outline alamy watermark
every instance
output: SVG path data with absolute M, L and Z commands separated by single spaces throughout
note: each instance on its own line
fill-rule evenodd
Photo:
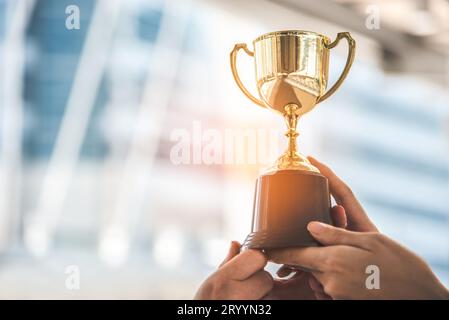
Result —
M 365 285 L 368 290 L 379 289 L 380 289 L 380 270 L 378 266 L 376 265 L 368 265 L 365 270 L 365 273 L 370 275 L 366 278 L 365 283 Z
M 283 143 L 287 141 L 280 130 L 276 129 L 258 128 L 228 128 L 220 130 L 215 128 L 203 128 L 201 121 L 193 121 L 191 129 L 182 128 L 178 128 L 171 131 L 170 137 L 170 141 L 174 142 L 170 150 L 170 159 L 173 164 L 178 165 L 185 164 L 228 165 L 270 165 L 280 155 Z
M 66 29 L 71 30 L 79 30 L 80 28 L 80 10 L 78 6 L 76 5 L 70 5 L 66 7 L 65 12 L 68 16 L 66 18 L 65 23 Z
M 365 13 L 367 14 L 365 21 L 365 27 L 369 30 L 379 30 L 380 28 L 380 8 L 377 4 L 366 5 Z
M 65 267 L 65 273 L 67 276 L 65 280 L 65 288 L 69 290 L 79 290 L 80 288 L 80 270 L 79 266 L 75 265 L 70 265 Z

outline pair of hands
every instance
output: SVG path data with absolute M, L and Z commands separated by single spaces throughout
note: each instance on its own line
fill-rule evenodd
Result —
M 334 226 L 312 221 L 308 226 L 308 231 L 323 247 L 291 248 L 272 251 L 267 253 L 268 257 L 256 250 L 246 250 L 239 254 L 240 244 L 232 242 L 228 255 L 217 271 L 204 282 L 196 294 L 195 299 L 375 299 L 422 299 L 449 298 L 449 293 L 439 281 L 425 262 L 413 253 L 387 237 L 379 233 L 348 186 L 325 165 L 313 158 L 309 157 L 310 162 L 319 169 L 322 174 L 328 178 L 330 191 L 337 203 L 331 210 L 331 215 Z M 296 272 L 289 280 L 274 279 L 264 269 L 268 259 L 276 263 L 301 266 L 310 272 L 293 271 L 283 265 L 276 274 L 282 278 Z M 366 285 L 368 266 L 375 266 L 379 273 L 380 287 L 376 289 L 368 289 Z

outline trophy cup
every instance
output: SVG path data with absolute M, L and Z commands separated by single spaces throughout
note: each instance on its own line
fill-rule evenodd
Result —
M 270 249 L 300 246 L 316 246 L 318 245 L 305 228 L 310 221 L 320 221 L 331 224 L 330 211 L 331 205 L 327 179 L 302 155 L 297 151 L 296 140 L 298 134 L 296 130 L 298 119 L 334 93 L 343 82 L 353 63 L 355 51 L 355 42 L 348 32 L 339 33 L 334 41 L 323 35 L 307 31 L 289 30 L 264 34 L 253 41 L 254 50 L 250 51 L 245 43 L 236 44 L 230 55 L 232 73 L 238 86 L 249 99 L 258 105 L 281 114 L 285 119 L 287 127 L 288 148 L 275 164 L 256 180 L 252 226 L 252 230 L 244 242 L 243 248 Z M 325 93 L 328 77 L 329 52 L 344 38 L 348 43 L 348 57 L 342 74 L 333 86 Z M 242 48 L 249 56 L 254 57 L 257 88 L 261 100 L 252 95 L 244 86 L 239 77 L 236 67 L 237 53 Z

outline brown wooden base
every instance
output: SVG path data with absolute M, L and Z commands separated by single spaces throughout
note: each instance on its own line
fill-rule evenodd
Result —
M 267 249 L 303 246 L 317 246 L 318 244 L 309 233 L 306 228 L 309 221 L 319 221 L 331 224 L 330 211 L 331 205 L 327 178 L 318 173 L 296 170 L 285 170 L 260 176 L 256 183 L 252 227 L 251 232 L 242 245 L 247 248 Z

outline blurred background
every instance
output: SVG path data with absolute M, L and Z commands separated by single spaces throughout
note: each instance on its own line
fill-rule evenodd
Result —
M 449 283 L 449 62 L 449 1 L 445 0 L 270 0 L 166 0 L 0 0 L 0 298 L 123 298 L 152 299 L 191 298 L 199 284 L 225 256 L 230 240 L 243 241 L 250 229 L 255 178 L 285 149 L 283 119 L 271 112 L 253 105 L 236 87 L 229 68 L 229 52 L 237 42 L 250 43 L 264 32 L 292 29 L 317 31 L 334 39 L 338 32 L 349 30 L 357 42 L 356 59 L 348 77 L 338 92 L 300 120 L 300 152 L 312 154 L 330 165 L 350 185 L 380 230 L 424 257 L 447 287 Z M 346 59 L 347 45 L 343 42 L 331 52 L 330 82 L 337 80 Z M 250 91 L 255 92 L 253 60 L 243 54 L 239 59 L 240 74 Z M 236 151 L 219 140 L 229 133 L 244 137 L 241 149 Z M 244 153 L 239 161 L 221 161 L 228 150 Z M 202 156 L 211 140 L 215 147 L 212 158 Z

